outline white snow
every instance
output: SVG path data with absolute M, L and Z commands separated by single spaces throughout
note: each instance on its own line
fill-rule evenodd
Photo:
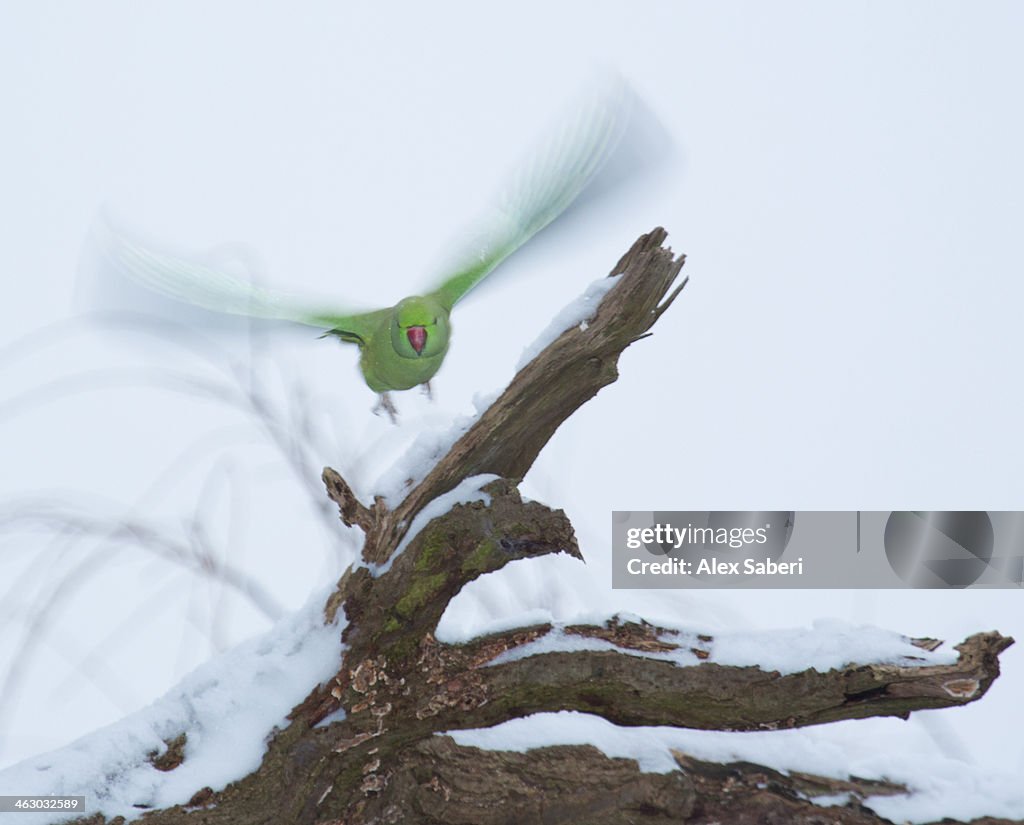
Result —
M 588 328 L 590 320 L 604 296 L 618 281 L 622 274 L 601 278 L 591 283 L 580 297 L 568 304 L 553 318 L 551 322 L 529 346 L 525 348 L 516 366 L 516 371 L 520 370 L 536 357 L 539 353 L 569 328 L 577 325 L 583 332 Z
M 667 772 L 677 768 L 669 749 L 676 749 L 698 759 L 723 762 L 749 761 L 783 771 L 799 771 L 845 779 L 850 776 L 877 777 L 908 785 L 912 794 L 898 797 L 870 796 L 865 803 L 879 814 L 898 822 L 923 822 L 951 816 L 964 820 L 983 815 L 1017 818 L 1024 816 L 1024 786 L 1014 765 L 995 771 L 941 755 L 920 728 L 898 720 L 868 719 L 797 730 L 745 733 L 687 730 L 654 727 L 620 728 L 598 717 L 573 712 L 539 714 L 508 722 L 491 729 L 448 732 L 459 745 L 524 752 L 532 748 L 561 744 L 593 744 L 608 756 L 636 759 L 642 771 Z
M 426 505 L 414 518 L 410 527 L 394 552 L 383 565 L 369 565 L 370 572 L 376 577 L 386 573 L 395 561 L 428 523 L 434 519 L 444 515 L 457 505 L 475 502 L 482 502 L 488 506 L 491 500 L 489 495 L 481 491 L 482 487 L 500 477 L 493 474 L 482 474 L 466 478 L 450 491 L 439 496 Z
M 851 801 L 851 794 L 847 793 L 825 795 L 808 798 L 814 804 L 823 807 L 827 807 L 842 806 Z
M 842 667 L 848 663 L 873 664 L 927 665 L 948 664 L 956 661 L 957 655 L 949 646 L 929 652 L 911 644 L 907 637 L 889 630 L 837 620 L 815 620 L 812 632 L 802 629 L 786 630 L 731 632 L 716 634 L 708 661 L 735 666 L 757 665 L 766 670 L 775 670 L 785 674 L 813 668 L 821 672 Z
M 708 662 L 733 666 L 758 666 L 763 670 L 789 674 L 811 669 L 823 672 L 850 664 L 896 664 L 908 666 L 919 665 L 950 664 L 957 659 L 953 649 L 941 649 L 930 652 L 914 646 L 905 636 L 875 627 L 832 620 L 815 622 L 812 630 L 800 629 L 767 631 L 725 632 L 716 635 L 710 646 L 700 641 L 697 633 L 681 630 L 679 635 L 667 634 L 663 639 L 681 646 L 677 650 L 663 652 L 626 650 L 629 655 L 671 661 L 680 666 L 698 665 L 702 661 L 692 652 L 692 648 L 709 649 Z M 565 633 L 563 627 L 557 625 L 553 631 L 538 639 L 499 656 L 490 664 L 499 664 L 549 652 L 585 650 L 624 650 L 605 640 Z
M 344 707 L 339 707 L 322 718 L 314 727 L 319 728 L 326 728 L 335 723 L 343 721 L 347 718 L 347 713 Z
M 87 815 L 99 811 L 109 818 L 122 816 L 129 820 L 141 816 L 146 808 L 162 808 L 187 802 L 204 785 L 217 790 L 257 769 L 265 751 L 267 738 L 275 728 L 286 725 L 286 714 L 307 695 L 311 687 L 330 678 L 340 668 L 340 621 L 324 626 L 322 612 L 327 590 L 314 595 L 303 608 L 280 621 L 273 629 L 238 646 L 199 667 L 153 704 L 58 750 L 20 762 L 0 772 L 0 795 L 85 795 Z M 170 772 L 159 771 L 148 762 L 149 753 L 167 751 L 164 742 L 186 732 L 185 762 Z M 0 814 L 0 821 L 14 820 L 14 815 Z
M 403 499 L 407 491 L 424 479 L 442 457 L 448 452 L 451 447 L 475 422 L 480 412 L 479 407 L 477 414 L 461 416 L 441 427 L 434 427 L 421 431 L 403 455 L 389 468 L 382 474 L 374 485 L 374 494 L 384 496 L 386 506 L 394 507 Z
M 550 612 L 541 608 L 523 611 L 515 616 L 502 616 L 488 618 L 479 614 L 471 615 L 461 610 L 462 618 L 468 619 L 465 624 L 451 620 L 451 608 L 449 607 L 435 633 L 435 639 L 446 644 L 459 644 L 467 642 L 476 637 L 513 630 L 518 628 L 551 623 L 552 617 Z

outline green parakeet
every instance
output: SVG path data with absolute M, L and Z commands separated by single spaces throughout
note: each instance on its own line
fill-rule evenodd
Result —
M 98 229 L 103 250 L 122 273 L 153 291 L 215 312 L 289 321 L 323 329 L 329 334 L 360 348 L 360 368 L 369 388 L 381 395 L 377 409 L 384 409 L 394 418 L 395 410 L 388 393 L 424 385 L 429 393 L 429 382 L 441 366 L 449 348 L 452 328 L 449 315 L 457 303 L 509 256 L 558 217 L 574 201 L 604 164 L 619 140 L 626 120 L 629 98 L 622 83 L 606 85 L 572 109 L 552 135 L 507 184 L 494 218 L 475 237 L 474 247 L 431 291 L 405 298 L 391 307 L 356 314 L 334 306 L 316 306 L 299 297 L 248 282 L 227 272 L 148 249 L 102 223 Z

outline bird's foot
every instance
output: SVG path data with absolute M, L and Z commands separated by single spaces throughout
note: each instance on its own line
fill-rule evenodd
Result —
M 397 409 L 390 397 L 389 393 L 385 392 L 379 394 L 377 403 L 372 410 L 373 414 L 378 415 L 382 412 L 386 412 L 392 423 L 397 425 L 398 421 L 397 416 Z
M 429 400 L 433 401 L 433 394 L 431 385 L 429 380 L 420 385 L 423 393 Z

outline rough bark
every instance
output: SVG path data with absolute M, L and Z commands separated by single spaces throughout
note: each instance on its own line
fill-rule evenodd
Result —
M 812 669 L 785 676 L 755 667 L 729 667 L 707 662 L 698 667 L 679 667 L 668 661 L 639 657 L 628 651 L 583 651 L 548 653 L 485 669 L 481 686 L 493 698 L 481 715 L 494 722 L 535 712 L 570 710 L 595 713 L 619 725 L 669 725 L 689 728 L 742 731 L 783 729 L 872 716 L 908 717 L 913 710 L 956 706 L 973 700 L 986 690 L 998 670 L 997 655 L 1011 642 L 997 633 L 976 634 L 955 648 L 961 653 L 956 664 L 945 666 L 853 665 L 823 673 Z
M 324 609 L 328 620 L 345 611 L 343 667 L 328 684 L 316 686 L 292 712 L 287 726 L 272 737 L 260 769 L 222 790 L 198 789 L 189 806 L 145 813 L 147 823 L 294 823 L 320 825 L 387 823 L 543 823 L 882 822 L 862 802 L 878 793 L 903 793 L 906 789 L 867 780 L 785 775 L 755 765 L 711 765 L 677 753 L 680 769 L 666 774 L 642 773 L 633 760 L 608 758 L 592 747 L 545 747 L 526 754 L 484 751 L 459 745 L 438 733 L 492 725 L 542 711 L 578 710 L 624 725 L 657 725 L 728 730 L 769 730 L 966 704 L 982 697 L 999 673 L 998 654 L 1013 642 L 995 632 L 976 634 L 957 646 L 959 660 L 950 666 L 852 664 L 823 674 L 812 669 L 789 675 L 713 663 L 715 639 L 617 619 L 600 626 L 528 626 L 454 645 L 438 642 L 434 632 L 448 603 L 466 584 L 515 560 L 562 553 L 581 558 L 571 525 L 563 512 L 521 499 L 516 485 L 558 426 L 617 375 L 617 358 L 626 347 L 646 336 L 686 283 L 672 289 L 684 261 L 662 245 L 667 235 L 658 229 L 640 238 L 611 272 L 622 275 L 586 324 L 569 329 L 531 361 L 426 476 L 390 509 L 383 498 L 365 506 L 337 471 L 325 469 L 324 483 L 344 522 L 366 532 L 362 564 L 346 571 Z M 427 524 L 395 555 L 417 514 L 433 499 L 481 472 L 501 476 L 482 488 L 488 500 L 459 505 Z M 604 649 L 530 654 L 529 646 L 555 633 L 599 639 Z M 818 807 L 807 797 L 840 792 L 852 795 L 846 808 Z M 185 742 L 176 738 L 173 759 L 161 759 L 160 770 L 175 770 Z M 695 662 L 683 668 L 663 657 L 681 649 Z M 935 640 L 917 640 L 921 649 L 933 649 Z

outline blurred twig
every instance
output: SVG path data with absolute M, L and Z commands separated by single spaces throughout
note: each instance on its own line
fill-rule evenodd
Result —
M 57 631 L 74 596 L 89 585 L 123 553 L 134 547 L 182 570 L 193 581 L 204 580 L 240 596 L 271 622 L 283 613 L 281 605 L 265 587 L 229 560 L 232 548 L 218 548 L 208 527 L 216 516 L 201 504 L 209 498 L 201 492 L 196 510 L 178 525 L 162 524 L 147 515 L 162 489 L 240 433 L 238 426 L 218 428 L 184 447 L 174 462 L 156 476 L 131 506 L 97 506 L 86 492 L 37 491 L 0 507 L 0 534 L 42 533 L 51 539 L 42 549 L 36 544 L 23 545 L 32 555 L 0 596 L 0 610 L 20 626 L 20 635 L 8 660 L 11 666 L 0 669 L 0 717 L 12 711 L 19 686 L 30 676 L 33 657 L 46 647 L 65 650 L 66 646 L 46 643 L 49 636 L 60 637 Z M 90 367 L 59 376 L 0 400 L 0 421 L 87 393 L 153 388 L 228 406 L 244 416 L 283 459 L 331 536 L 337 536 L 337 521 L 329 502 L 323 498 L 315 455 L 324 455 L 323 435 L 312 422 L 314 404 L 306 387 L 267 356 L 266 341 L 254 329 L 250 331 L 248 359 L 237 359 L 209 338 L 173 321 L 131 313 L 98 313 L 50 325 L 0 349 L 0 368 L 15 364 L 54 346 L 72 354 L 79 339 L 99 327 L 163 343 L 199 360 L 199 368 L 130 365 Z M 76 663 L 101 690 L 108 685 L 100 640 Z M 133 608 L 128 598 L 109 602 L 111 609 L 125 611 L 119 629 L 137 620 L 140 611 L 160 609 L 152 600 Z M 218 597 L 205 613 L 205 631 L 212 639 L 219 634 L 223 600 Z M 270 385 L 275 377 L 285 389 L 285 403 L 276 403 Z M 203 483 L 210 484 L 216 464 Z

